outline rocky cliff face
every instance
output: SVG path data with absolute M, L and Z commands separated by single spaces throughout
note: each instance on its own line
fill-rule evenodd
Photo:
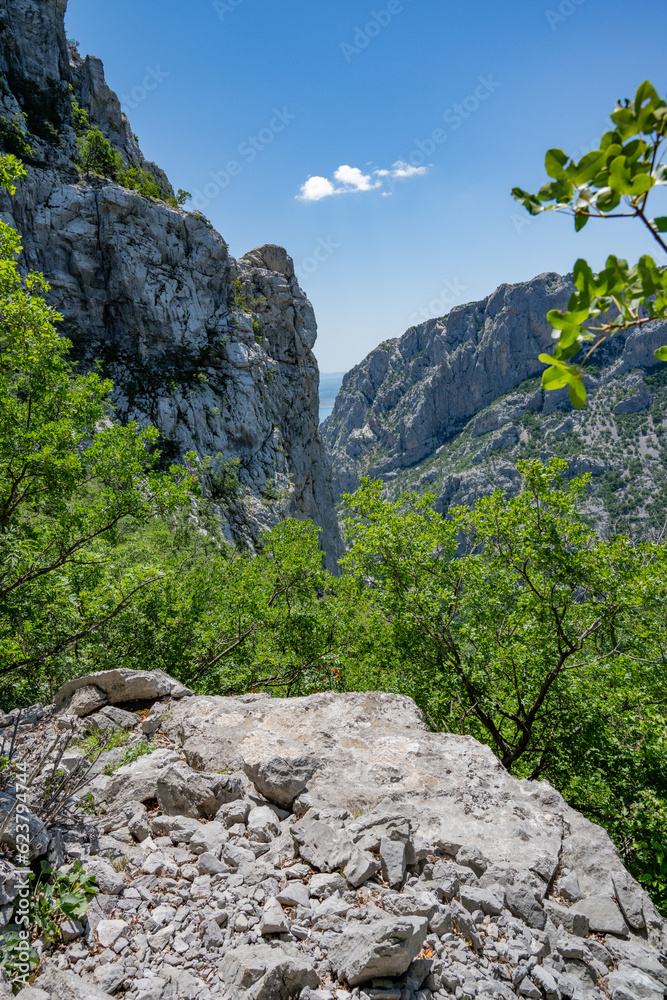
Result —
M 18 153 L 29 165 L 29 175 L 13 197 L 0 193 L 1 214 L 23 235 L 22 267 L 44 272 L 51 285 L 49 299 L 64 317 L 63 327 L 84 367 L 100 361 L 116 385 L 114 401 L 119 419 L 154 423 L 164 436 L 167 457 L 175 458 L 192 448 L 202 455 L 238 460 L 243 494 L 224 500 L 230 536 L 251 543 L 263 529 L 285 514 L 314 520 L 323 528 L 323 544 L 333 562 L 340 545 L 333 504 L 329 464 L 318 430 L 318 368 L 312 351 L 317 329 L 312 306 L 299 286 L 290 257 L 281 247 L 259 247 L 238 261 L 230 256 L 225 242 L 200 213 L 188 213 L 168 203 L 174 192 L 162 170 L 144 158 L 116 96 L 106 85 L 101 61 L 88 55 L 84 61 L 67 43 L 64 30 L 65 0 L 0 0 L 0 142 L 6 151 Z M 72 96 L 122 157 L 125 166 L 145 171 L 162 189 L 164 201 L 78 171 Z
M 197 697 L 160 671 L 113 670 L 77 679 L 56 694 L 56 704 L 0 717 L 0 733 L 17 734 L 16 759 L 35 761 L 47 750 L 46 778 L 54 756 L 87 806 L 86 820 L 73 822 L 65 811 L 42 832 L 35 813 L 23 813 L 22 822 L 36 829 L 31 852 L 58 865 L 78 859 L 102 889 L 84 919 L 64 923 L 65 944 L 37 941 L 43 962 L 33 988 L 19 994 L 27 1000 L 108 1000 L 116 992 L 131 1000 L 288 1000 L 299 995 L 301 1000 L 473 1000 L 663 1000 L 667 987 L 667 928 L 647 895 L 628 873 L 604 831 L 579 815 L 545 782 L 520 781 L 508 775 L 490 751 L 471 738 L 431 733 L 411 699 L 381 693 L 321 694 L 295 699 Z M 104 752 L 92 765 L 81 751 L 57 747 L 57 733 L 110 732 L 123 727 L 128 735 L 126 746 Z M 0 862 L 1 915 L 10 921 L 19 883 L 10 822 L 2 835 L 7 850 Z M 39 811 L 41 781 L 33 781 L 28 805 Z M 10 812 L 12 795 L 0 791 L 0 820 Z M 0 996 L 11 996 L 0 974 Z
M 501 487 L 516 491 L 520 480 L 515 465 L 520 458 L 561 456 L 570 462 L 570 474 L 592 472 L 593 480 L 588 513 L 605 532 L 613 527 L 647 532 L 662 526 L 667 495 L 667 451 L 664 446 L 667 409 L 667 366 L 656 364 L 652 351 L 667 339 L 665 324 L 656 324 L 621 336 L 596 354 L 586 382 L 590 397 L 585 411 L 573 411 L 566 390 L 542 393 L 538 354 L 553 345 L 546 314 L 551 308 L 565 308 L 572 289 L 568 278 L 546 273 L 522 285 L 504 285 L 485 300 L 453 309 L 448 315 L 410 329 L 400 338 L 383 343 L 346 376 L 332 415 L 323 424 L 323 434 L 333 456 L 336 494 L 355 489 L 362 474 L 385 480 L 392 495 L 407 489 L 435 493 L 441 512 L 453 504 L 473 503 L 479 496 Z

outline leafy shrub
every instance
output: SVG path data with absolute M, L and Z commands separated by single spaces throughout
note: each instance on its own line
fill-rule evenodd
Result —
M 91 125 L 87 111 L 78 104 L 73 87 L 70 84 L 71 118 L 72 127 L 77 137 L 83 139 L 91 128 Z
M 50 941 L 57 941 L 61 939 L 60 924 L 63 919 L 78 919 L 85 914 L 91 901 L 99 893 L 94 875 L 88 875 L 80 862 L 76 861 L 68 872 L 53 871 L 49 865 L 43 862 L 41 866 L 41 872 L 38 877 L 32 876 L 35 883 L 31 896 L 32 912 L 35 928 Z
M 99 128 L 95 127 L 89 130 L 77 140 L 79 158 L 79 162 L 84 172 L 95 174 L 115 181 L 119 181 L 123 172 L 124 166 L 121 154 L 112 147 Z
M 0 118 L 0 144 L 5 152 L 13 155 L 23 161 L 30 162 L 34 160 L 34 148 L 30 145 L 26 132 L 27 119 L 24 114 L 20 116 L 16 115 L 9 119 L 3 114 Z
M 240 459 L 236 458 L 224 459 L 221 453 L 218 453 L 214 460 L 204 460 L 202 467 L 206 476 L 206 490 L 211 499 L 228 504 L 233 503 L 238 497 L 241 491 L 241 483 L 239 477 Z

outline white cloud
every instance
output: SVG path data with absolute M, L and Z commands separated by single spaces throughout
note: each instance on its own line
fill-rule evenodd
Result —
M 332 184 L 327 178 L 319 176 L 312 176 L 302 185 L 300 199 L 307 201 L 317 201 L 337 193 Z
M 381 181 L 373 183 L 371 175 L 365 174 L 358 168 L 347 165 L 341 165 L 335 172 L 334 176 L 337 181 L 347 186 L 352 190 L 359 191 L 367 191 L 381 186 Z
M 397 178 L 409 178 L 426 174 L 429 168 L 425 166 L 414 166 L 399 160 L 392 165 L 391 176 Z
M 428 172 L 429 166 L 414 166 L 398 159 L 389 169 L 376 169 L 367 174 L 359 168 L 344 164 L 338 167 L 333 174 L 333 181 L 323 176 L 312 176 L 302 185 L 298 199 L 305 201 L 317 201 L 336 195 L 365 192 L 381 188 L 385 185 L 386 180 L 402 180 L 424 175 Z M 383 196 L 388 196 L 393 192 L 383 190 Z

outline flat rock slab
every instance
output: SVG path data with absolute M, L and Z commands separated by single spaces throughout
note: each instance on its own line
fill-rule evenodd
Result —
M 612 873 L 623 866 L 606 833 L 571 809 L 547 783 L 518 780 L 507 774 L 489 748 L 471 738 L 431 732 L 414 702 L 407 697 L 377 692 L 340 694 L 329 692 L 303 698 L 275 699 L 260 694 L 237 697 L 195 697 L 176 703 L 163 725 L 164 733 L 180 742 L 192 767 L 213 771 L 223 768 L 280 777 L 272 761 L 294 761 L 297 785 L 304 779 L 301 765 L 307 758 L 318 763 L 293 805 L 297 813 L 323 804 L 365 814 L 373 810 L 410 819 L 416 840 L 439 846 L 453 857 L 464 846 L 468 864 L 481 865 L 508 862 L 521 870 L 533 867 L 547 882 L 556 870 L 561 849 L 568 855 L 567 865 L 576 873 L 583 893 L 613 892 Z M 284 792 L 285 801 L 294 792 L 294 785 Z
M 149 671 L 120 668 L 107 671 L 101 671 L 88 674 L 67 683 L 57 693 L 54 700 L 57 705 L 64 703 L 83 687 L 94 687 L 104 694 L 109 704 L 131 703 L 137 701 L 149 701 L 167 697 L 178 699 L 193 694 L 188 688 L 159 669 Z
M 591 932 L 606 933 L 621 936 L 628 936 L 628 927 L 619 908 L 610 897 L 602 895 L 594 895 L 580 901 L 571 908 L 577 913 L 584 914 L 588 919 Z

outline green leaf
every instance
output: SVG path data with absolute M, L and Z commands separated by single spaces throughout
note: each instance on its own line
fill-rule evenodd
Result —
M 568 390 L 569 390 L 570 401 L 575 408 L 580 409 L 585 405 L 586 399 L 586 390 L 581 378 L 575 378 L 569 382 Z
M 576 212 L 574 217 L 575 227 L 575 231 L 578 232 L 586 225 L 589 219 L 588 213 Z
M 667 362 L 667 346 L 663 346 L 654 351 L 655 357 L 660 361 Z
M 564 168 L 569 158 L 561 149 L 551 149 L 547 151 L 545 158 L 545 168 L 548 175 L 553 178 L 560 179 L 565 176 Z
M 571 377 L 569 373 L 560 368 L 550 368 L 543 373 L 542 380 L 543 389 L 547 391 L 563 388 L 569 382 Z
M 640 110 L 645 101 L 654 102 L 658 102 L 660 99 L 653 85 L 648 80 L 644 80 L 639 86 L 636 92 L 634 104 L 636 112 Z
M 656 232 L 660 233 L 667 232 L 667 216 L 663 216 L 654 218 L 651 222 L 651 226 L 654 230 Z

